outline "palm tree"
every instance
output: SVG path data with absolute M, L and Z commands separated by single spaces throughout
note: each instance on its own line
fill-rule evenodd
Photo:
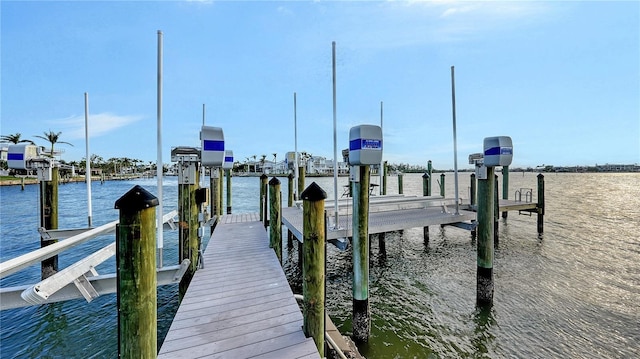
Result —
M 107 164 L 106 167 L 108 168 L 112 168 L 112 172 L 113 174 L 117 174 L 117 166 L 119 163 L 120 159 L 118 158 L 112 157 L 107 160 Z
M 54 155 L 54 145 L 57 143 L 63 144 L 67 144 L 73 146 L 73 144 L 66 142 L 62 141 L 58 141 L 61 134 L 61 132 L 55 133 L 53 131 L 49 130 L 49 132 L 44 132 L 44 136 L 35 135 L 37 136 L 34 136 L 45 140 L 51 143 L 50 154 L 49 152 L 49 157 L 53 157 Z
M 5 142 L 9 142 L 15 144 L 27 142 L 34 144 L 32 140 L 21 139 L 21 133 L 14 133 L 16 134 L 6 135 L 0 136 L 0 141 Z
M 274 161 L 273 159 L 274 165 L 273 169 L 274 171 L 274 175 L 276 172 L 276 161 L 277 153 L 273 153 Z
M 264 155 L 261 155 L 261 159 L 260 161 L 262 169 L 263 174 L 264 172 L 264 165 L 265 163 L 266 155 L 262 154 Z

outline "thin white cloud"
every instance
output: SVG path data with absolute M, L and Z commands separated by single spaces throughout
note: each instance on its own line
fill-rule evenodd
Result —
M 285 6 L 278 6 L 277 8 L 277 12 L 283 15 L 290 16 L 294 15 L 293 11 L 289 8 Z
M 142 116 L 122 116 L 109 113 L 102 113 L 98 114 L 89 114 L 89 137 L 91 138 L 103 136 L 120 128 L 125 127 L 142 119 Z M 67 118 L 55 120 L 53 121 L 67 139 L 85 139 L 85 120 L 84 116 L 72 116 Z
M 544 20 L 544 15 L 548 14 L 550 6 L 543 2 L 513 1 L 488 1 L 484 2 L 472 1 L 429 1 L 416 0 L 412 1 L 390 1 L 376 10 L 375 17 L 387 24 L 375 30 L 375 34 L 371 37 L 380 47 L 411 46 L 425 43 L 458 41 L 471 36 L 481 36 L 485 33 L 515 26 L 520 26 L 531 21 Z

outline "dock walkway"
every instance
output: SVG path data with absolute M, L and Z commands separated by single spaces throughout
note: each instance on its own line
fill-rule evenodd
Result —
M 162 359 L 179 358 L 320 358 L 312 338 L 306 338 L 302 330 L 302 315 L 274 251 L 270 248 L 267 233 L 257 214 L 226 215 L 221 218 L 213 233 L 203 256 L 204 268 L 197 270 L 182 301 L 158 355 Z

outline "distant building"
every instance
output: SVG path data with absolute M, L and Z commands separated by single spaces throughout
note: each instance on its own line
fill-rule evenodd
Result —
M 636 164 L 605 164 L 603 165 L 596 165 L 597 168 L 599 172 L 640 172 L 640 165 Z
M 5 161 L 7 161 L 8 149 L 9 143 L 0 143 L 0 160 Z

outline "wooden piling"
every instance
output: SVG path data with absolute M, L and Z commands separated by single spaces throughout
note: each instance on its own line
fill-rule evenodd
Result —
M 224 170 L 220 167 L 217 169 L 218 173 L 218 190 L 219 188 L 218 195 L 218 215 L 220 218 L 223 214 L 223 186 Z
M 476 196 L 477 188 L 477 184 L 475 172 L 470 175 L 470 204 L 472 207 L 476 206 L 477 200 L 477 194 Z M 471 236 L 472 240 L 476 240 L 477 231 L 477 227 L 475 227 L 471 229 Z
M 21 190 L 24 191 L 25 187 L 25 177 L 21 177 Z
M 293 207 L 295 199 L 294 197 L 295 193 L 294 188 L 294 177 L 295 177 L 293 173 L 288 174 L 288 196 L 287 207 Z M 294 236 L 292 231 L 288 229 L 287 232 L 287 248 L 292 248 Z
M 218 190 L 219 192 L 218 183 L 219 183 L 218 178 L 218 173 L 217 169 L 212 167 L 210 170 L 210 198 L 211 214 L 213 218 L 212 224 L 210 228 L 210 234 L 212 235 L 215 228 L 219 220 L 218 209 L 220 205 L 218 202 L 219 197 Z
M 398 173 L 398 192 L 399 194 L 403 194 L 403 173 Z
M 59 167 L 51 167 L 51 179 L 48 181 L 40 181 L 40 219 L 41 227 L 51 230 L 58 229 L 58 197 L 59 171 Z M 41 261 L 41 278 L 45 279 L 58 272 L 58 255 L 52 257 Z M 46 239 L 41 237 L 41 248 L 45 247 L 52 244 L 57 243 L 57 239 Z
M 196 177 L 187 183 L 183 183 L 182 176 L 179 176 L 178 193 L 178 204 L 179 238 L 178 265 L 185 259 L 189 259 L 190 263 L 189 267 L 181 279 L 179 286 L 179 297 L 182 299 L 197 268 L 198 259 L 199 241 L 198 232 L 199 222 L 198 218 L 199 208 L 196 198 L 200 174 L 197 163 L 193 162 L 186 164 L 189 166 L 195 166 L 195 170 L 191 171 Z
M 363 165 L 359 167 L 359 183 L 354 183 L 353 198 L 353 224 L 352 235 L 353 257 L 353 302 L 352 329 L 354 340 L 359 343 L 367 343 L 369 336 L 371 323 L 370 319 L 368 286 L 369 282 L 369 240 L 368 225 L 369 203 L 370 165 Z
M 430 174 L 426 173 L 422 175 L 423 181 L 423 196 L 429 196 L 429 188 Z M 423 239 L 426 246 L 429 242 L 429 226 L 425 226 L 424 228 L 423 226 Z
M 317 348 L 321 357 L 324 357 L 325 349 L 324 339 L 325 329 L 325 261 L 326 230 L 324 202 L 327 196 L 325 191 L 314 182 L 300 194 L 303 201 L 303 258 L 302 262 L 303 294 L 303 331 L 306 336 L 314 339 Z
M 158 199 L 141 187 L 137 185 L 115 202 L 115 208 L 119 210 L 119 221 L 116 232 L 117 299 L 118 325 L 118 357 L 134 359 L 141 358 L 155 358 L 157 354 L 157 291 L 155 235 L 156 229 L 156 212 L 155 208 L 159 203 Z
M 545 210 L 544 180 L 544 176 L 541 172 L 537 177 L 537 188 L 538 192 L 537 197 L 538 197 L 537 208 L 537 231 L 539 235 L 543 235 L 543 226 Z
M 477 185 L 475 172 L 470 175 L 470 205 L 475 207 L 476 203 L 476 199 Z
M 261 220 L 266 228 L 268 224 L 267 225 L 266 207 L 265 205 L 267 197 L 268 183 L 268 176 L 263 173 L 260 177 L 260 211 L 259 215 Z
M 494 288 L 493 279 L 493 260 L 494 256 L 493 223 L 493 215 L 494 207 L 493 203 L 495 186 L 494 183 L 495 179 L 493 167 L 487 167 L 487 174 L 486 179 L 478 179 L 478 202 L 477 217 L 478 221 L 477 232 L 477 306 L 492 306 Z
M 282 264 L 282 231 L 281 206 L 281 183 L 275 176 L 268 182 L 269 188 L 269 200 L 270 214 L 269 218 L 270 236 L 270 248 L 273 248 L 279 260 L 280 264 Z
M 300 166 L 298 169 L 298 195 L 300 196 L 301 191 L 305 188 L 305 168 L 304 166 Z
M 288 190 L 287 203 L 287 207 L 292 207 L 294 204 L 294 177 L 293 173 L 291 173 L 287 176 L 288 182 Z
M 433 178 L 432 174 L 433 174 L 432 162 L 430 159 L 427 164 L 427 172 L 428 176 L 427 189 L 426 195 L 429 196 L 433 195 L 432 194 L 432 182 Z
M 386 195 L 387 193 L 387 174 L 388 176 L 387 169 L 388 171 L 387 161 L 384 161 L 383 164 L 383 168 L 382 187 L 382 195 Z
M 443 173 L 441 173 L 440 178 L 440 196 L 444 197 L 445 195 L 445 174 Z
M 226 210 L 227 210 L 226 214 L 232 214 L 232 185 L 231 187 L 232 170 L 227 168 L 226 173 L 226 201 L 227 205 Z
M 503 166 L 502 169 L 502 199 L 507 200 L 508 200 L 509 184 L 509 166 Z M 504 211 L 503 213 L 502 211 L 502 218 L 506 219 L 508 216 L 508 211 Z
M 493 219 L 494 231 L 493 229 L 494 247 L 497 247 L 499 242 L 499 220 L 500 216 L 499 207 L 499 187 L 498 178 L 497 174 L 493 177 L 495 178 L 494 187 L 494 195 L 493 202 L 494 206 Z
M 423 183 L 423 187 L 422 185 L 423 191 L 423 196 L 427 196 L 428 190 L 428 186 L 429 176 L 426 172 L 422 175 Z

